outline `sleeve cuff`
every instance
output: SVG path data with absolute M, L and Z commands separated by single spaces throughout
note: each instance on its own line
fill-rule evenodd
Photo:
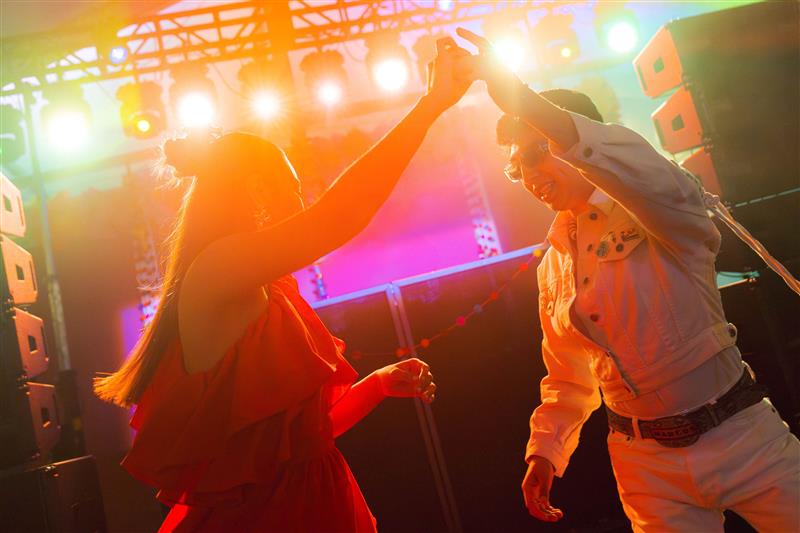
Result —
M 595 155 L 600 153 L 599 145 L 609 141 L 609 135 L 613 141 L 613 135 L 616 129 L 613 125 L 598 122 L 571 111 L 567 111 L 571 116 L 578 135 L 578 141 L 567 150 L 562 150 L 557 146 L 551 143 L 550 147 L 551 153 L 557 157 L 567 162 L 571 163 L 584 162 L 589 164 L 593 164 L 593 159 Z
M 563 456 L 560 451 L 555 446 L 532 442 L 527 446 L 525 460 L 528 464 L 534 455 L 543 457 L 550 461 L 555 468 L 555 475 L 560 478 L 562 478 L 568 464 L 568 459 Z

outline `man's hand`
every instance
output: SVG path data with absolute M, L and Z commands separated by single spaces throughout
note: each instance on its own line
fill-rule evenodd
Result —
M 486 81 L 489 95 L 503 112 L 516 116 L 521 115 L 520 104 L 522 96 L 529 90 L 513 72 L 500 61 L 495 52 L 492 44 L 487 39 L 461 27 L 456 30 L 458 35 L 476 46 L 478 50 L 478 55 L 474 56 L 474 75 L 478 78 Z
M 526 506 L 532 516 L 543 521 L 554 522 L 560 520 L 563 516 L 563 512 L 551 506 L 549 500 L 549 495 L 553 479 L 555 468 L 549 460 L 540 456 L 533 456 L 529 464 L 527 472 L 522 483 L 522 490 Z
M 433 62 L 428 65 L 427 98 L 436 104 L 439 111 L 443 111 L 450 107 L 460 100 L 475 79 L 471 69 L 463 62 L 471 57 L 468 51 L 457 46 L 452 37 L 444 37 L 436 41 L 437 55 Z

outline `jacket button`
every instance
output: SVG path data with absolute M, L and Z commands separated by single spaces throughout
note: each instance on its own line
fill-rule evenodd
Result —
M 584 277 L 583 280 L 583 284 L 588 284 L 589 282 L 589 277 Z
M 600 317 L 599 316 L 598 314 L 591 314 L 589 317 L 591 321 L 596 322 L 598 321 Z
M 593 244 L 589 244 L 587 247 L 587 251 L 591 252 L 593 249 Z
M 593 154 L 593 149 L 590 147 L 586 147 L 583 152 L 584 157 L 591 157 Z
M 624 246 L 621 242 L 620 244 L 617 244 L 615 248 L 617 252 L 622 252 L 624 248 Z
M 593 212 L 591 214 L 590 212 L 589 218 L 592 220 L 597 220 L 598 216 L 597 213 Z

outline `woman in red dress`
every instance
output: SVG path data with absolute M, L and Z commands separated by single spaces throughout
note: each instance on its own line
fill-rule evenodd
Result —
M 427 364 L 413 358 L 379 369 L 355 384 L 357 375 L 342 356 L 343 343 L 332 336 L 299 293 L 291 273 L 335 249 L 364 229 L 388 196 L 436 117 L 462 97 L 473 79 L 458 66 L 468 54 L 448 38 L 439 41 L 428 92 L 386 136 L 341 175 L 317 202 L 304 209 L 298 179 L 281 149 L 258 137 L 241 133 L 228 134 L 202 146 L 185 139 L 165 143 L 165 160 L 181 176 L 195 176 L 177 219 L 157 313 L 126 362 L 116 373 L 95 382 L 97 395 L 123 406 L 137 405 L 131 424 L 138 432 L 123 466 L 136 478 L 159 489 L 158 498 L 173 507 L 159 531 L 359 532 L 375 530 L 375 521 L 334 440 L 373 409 L 386 396 L 418 397 L 432 402 L 435 389 Z

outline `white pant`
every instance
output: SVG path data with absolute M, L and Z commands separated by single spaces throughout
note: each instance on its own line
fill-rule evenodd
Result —
M 800 532 L 800 443 L 780 418 L 769 400 L 765 400 L 740 412 L 705 434 L 691 446 L 680 448 L 667 448 L 650 439 L 633 438 L 618 432 L 611 432 L 608 437 L 609 450 L 620 496 L 624 509 L 636 532 L 723 532 L 723 509 L 730 509 L 741 516 L 760 532 Z

